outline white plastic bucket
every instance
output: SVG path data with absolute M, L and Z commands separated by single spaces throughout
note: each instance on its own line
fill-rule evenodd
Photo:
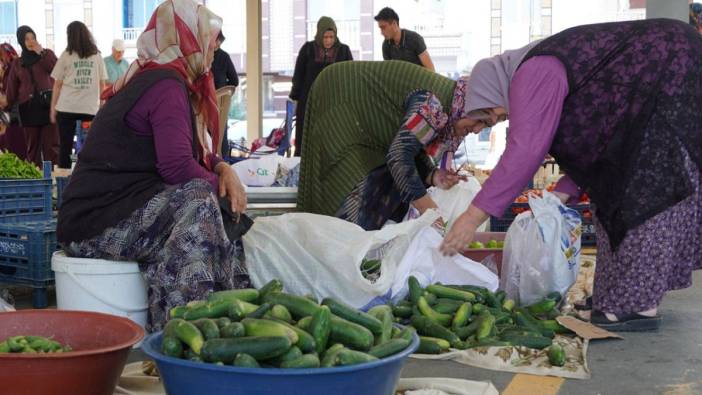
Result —
M 147 284 L 140 271 L 137 263 L 131 262 L 67 257 L 63 251 L 56 251 L 52 257 L 52 269 L 55 273 L 55 279 L 57 302 L 58 309 L 69 310 L 95 311 L 129 318 L 144 328 L 147 322 L 148 305 Z

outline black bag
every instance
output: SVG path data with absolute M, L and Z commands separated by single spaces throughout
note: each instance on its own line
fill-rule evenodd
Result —
M 30 96 L 29 100 L 19 105 L 19 113 L 20 121 L 22 126 L 43 126 L 50 123 L 50 108 L 52 97 L 52 90 L 38 90 L 32 67 L 31 66 L 27 67 L 33 86 L 33 92 Z
M 218 199 L 223 219 L 224 228 L 229 240 L 234 243 L 241 238 L 250 228 L 253 224 L 253 220 L 245 214 L 232 212 L 229 200 L 221 197 Z

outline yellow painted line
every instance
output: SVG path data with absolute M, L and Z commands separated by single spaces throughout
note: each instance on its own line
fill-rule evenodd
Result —
M 508 386 L 502 393 L 502 395 L 557 395 L 561 386 L 565 380 L 562 378 L 546 376 L 540 376 L 525 374 L 516 374 Z

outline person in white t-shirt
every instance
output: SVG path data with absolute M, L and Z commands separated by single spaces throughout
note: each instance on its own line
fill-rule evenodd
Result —
M 77 121 L 85 122 L 93 119 L 100 106 L 100 95 L 105 85 L 107 78 L 106 67 L 92 36 L 86 25 L 78 21 L 74 21 L 67 26 L 67 48 L 61 55 L 52 72 L 51 77 L 55 79 L 51 107 L 51 121 L 58 124 L 60 137 L 60 144 L 58 166 L 62 168 L 71 168 L 71 156 Z

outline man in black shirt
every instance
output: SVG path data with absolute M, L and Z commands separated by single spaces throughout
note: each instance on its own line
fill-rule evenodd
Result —
M 231 60 L 230 55 L 220 48 L 225 38 L 221 32 L 217 38 L 213 61 L 211 67 L 211 71 L 213 75 L 215 90 L 225 86 L 233 86 L 237 87 L 239 83 L 237 72 Z M 230 152 L 227 131 L 228 127 L 226 125 L 222 142 L 222 154 L 223 158 L 228 158 Z
M 434 65 L 428 53 L 423 37 L 416 32 L 399 28 L 399 17 L 395 11 L 389 7 L 385 7 L 374 17 L 385 39 L 383 43 L 382 50 L 384 60 L 401 60 L 410 62 L 425 67 L 431 71 L 435 71 Z

